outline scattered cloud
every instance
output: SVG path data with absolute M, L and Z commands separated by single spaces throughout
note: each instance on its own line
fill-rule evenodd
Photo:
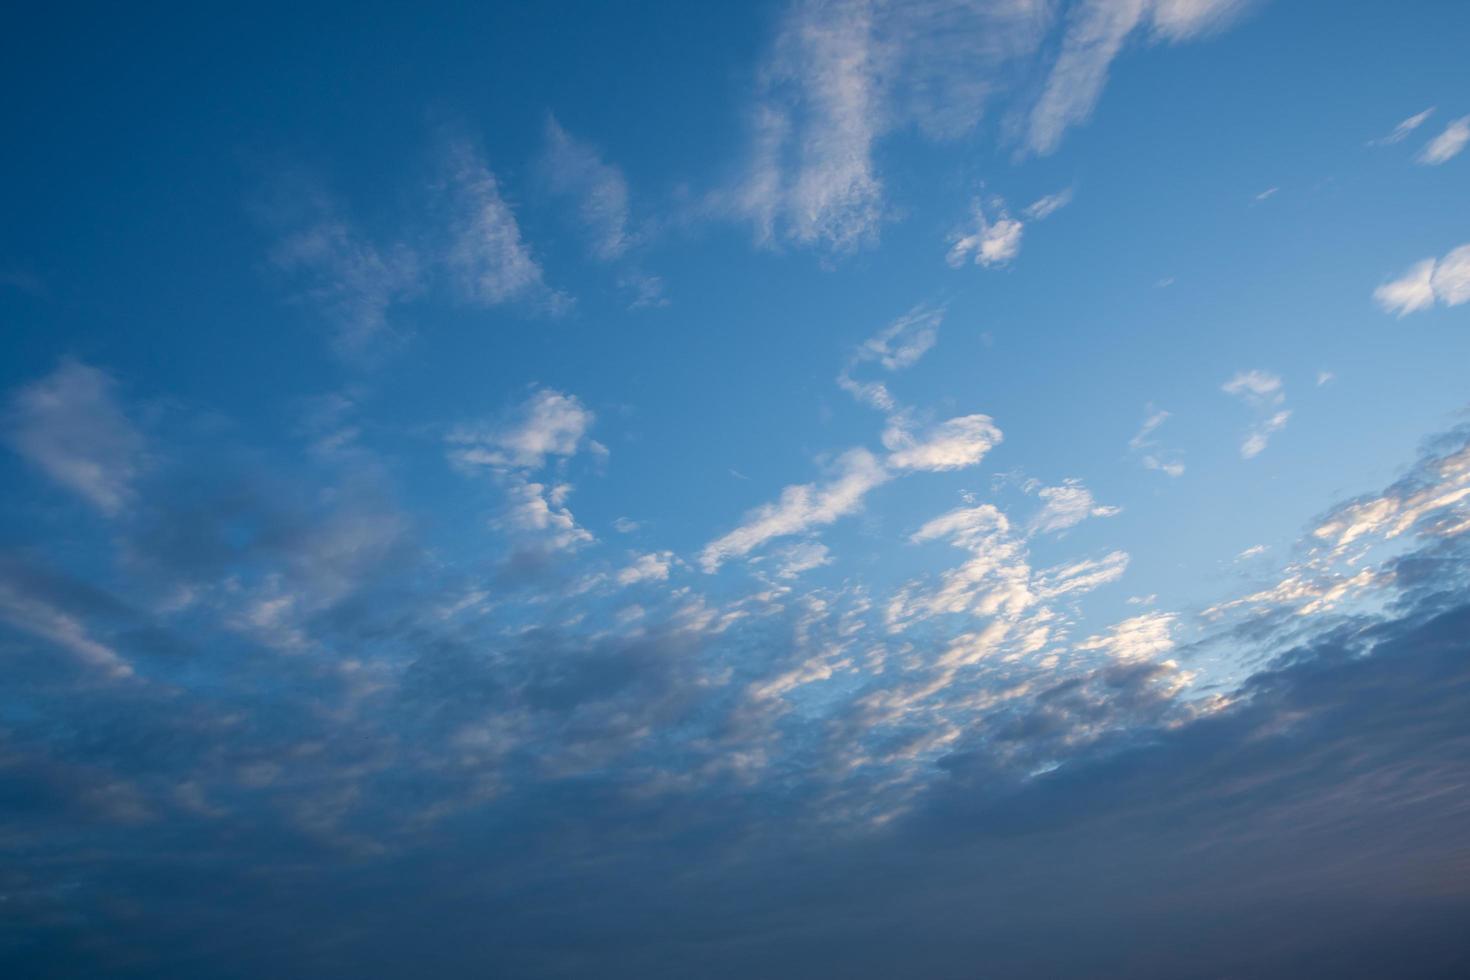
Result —
M 636 556 L 632 562 L 617 573 L 616 580 L 619 585 L 626 586 L 647 582 L 659 582 L 668 580 L 674 559 L 671 551 L 661 551 Z
M 1177 478 L 1185 473 L 1185 466 L 1176 453 L 1165 449 L 1154 436 L 1155 431 L 1172 416 L 1168 411 L 1156 409 L 1149 404 L 1145 419 L 1137 433 L 1129 441 L 1129 452 L 1138 458 L 1145 469 L 1162 472 L 1171 477 Z
M 1007 265 L 1019 254 L 1025 223 L 1008 215 L 1003 199 L 995 198 L 989 204 L 994 219 L 987 217 L 985 203 L 978 198 L 972 204 L 973 221 L 969 228 L 956 231 L 950 237 L 951 246 L 946 256 L 946 262 L 952 268 L 959 268 L 969 261 L 987 268 Z M 1069 189 L 1039 199 L 1022 212 L 1029 221 L 1040 221 L 1050 216 L 1070 202 L 1073 191 Z
M 1470 301 L 1470 243 L 1455 248 L 1439 259 L 1428 258 L 1415 263 L 1399 278 L 1377 288 L 1372 296 L 1384 311 L 1402 317 L 1407 314 L 1430 308 L 1437 302 L 1447 306 L 1455 306 Z
M 1436 109 L 1432 106 L 1399 122 L 1390 133 L 1383 137 L 1370 141 L 1368 145 L 1391 145 L 1401 142 L 1422 125 Z
M 1036 491 L 1043 504 L 1041 510 L 1033 517 L 1030 526 L 1033 533 L 1055 533 L 1075 526 L 1090 517 L 1110 517 L 1121 513 L 1121 507 L 1098 505 L 1090 490 L 1077 479 L 1067 479 L 1059 486 L 1041 487 Z
M 627 183 L 621 171 L 605 162 L 594 148 L 570 135 L 553 116 L 546 123 L 546 147 L 544 165 L 550 185 L 555 193 L 572 196 L 577 199 L 579 218 L 589 237 L 589 246 L 594 257 L 602 261 L 611 261 L 622 257 L 635 241 L 629 227 L 629 193 Z
M 458 447 L 451 455 L 460 464 L 535 469 L 542 467 L 550 457 L 569 457 L 588 444 L 586 436 L 596 417 L 576 396 L 543 387 L 535 391 L 518 410 L 515 419 L 508 423 L 461 425 L 451 431 L 447 441 Z
M 1109 68 L 1135 31 L 1146 31 L 1150 42 L 1175 43 L 1201 36 L 1225 25 L 1250 5 L 1242 0 L 1083 0 L 1069 9 L 1059 51 L 1051 64 L 1040 95 L 1029 113 L 1024 148 L 1035 155 L 1046 155 L 1058 149 L 1066 130 L 1089 119 L 1106 84 Z
M 423 285 L 420 258 L 410 246 L 401 242 L 379 248 L 332 208 L 322 195 L 308 195 L 305 218 L 276 242 L 267 255 L 272 265 L 299 285 L 298 298 L 317 308 L 335 327 L 333 342 L 338 353 L 352 358 L 372 354 L 374 345 L 396 333 L 388 317 L 393 306 L 420 293 Z
M 1441 165 L 1459 154 L 1470 140 L 1470 114 L 1451 121 L 1441 133 L 1425 145 L 1418 157 L 1418 162 L 1427 165 Z
M 709 543 L 700 553 L 699 564 L 704 571 L 713 573 L 727 560 L 746 555 L 773 539 L 799 534 L 816 527 L 827 525 L 860 509 L 867 493 L 891 479 L 892 474 L 875 455 L 864 449 L 852 449 L 834 463 L 832 476 L 826 482 L 787 486 L 776 501 L 762 506 L 748 513 L 740 526 Z
M 57 484 L 74 493 L 105 515 L 116 516 L 135 499 L 135 486 L 143 460 L 144 441 L 117 399 L 116 382 L 105 372 L 75 360 L 65 358 L 52 374 L 18 390 L 11 400 L 5 424 L 5 438 L 12 448 Z
M 526 302 L 553 314 L 565 313 L 573 305 L 571 297 L 546 285 L 543 269 L 524 240 L 513 209 L 502 195 L 498 179 L 467 140 L 452 141 L 445 152 L 443 185 L 449 216 L 449 236 L 443 259 L 464 302 L 489 308 L 514 301 Z
M 1283 429 L 1289 420 L 1291 411 L 1280 407 L 1285 403 L 1284 387 L 1279 376 L 1260 370 L 1251 370 L 1238 373 L 1222 385 L 1222 391 L 1242 399 L 1261 416 L 1242 443 L 1240 452 L 1243 459 L 1250 459 L 1260 454 L 1267 446 L 1271 435 Z

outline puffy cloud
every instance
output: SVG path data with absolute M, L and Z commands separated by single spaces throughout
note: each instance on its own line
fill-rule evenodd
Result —
M 964 468 L 978 464 L 989 451 L 1003 439 L 1002 433 L 989 416 L 977 414 L 950 419 L 935 426 L 920 436 L 915 436 L 899 421 L 891 422 L 883 436 L 884 446 L 889 449 L 888 464 L 895 469 L 940 471 Z
M 625 586 L 646 582 L 667 581 L 674 558 L 671 551 L 663 551 L 644 554 L 636 557 L 634 561 L 619 571 L 616 576 L 617 584 Z
M 1437 302 L 1447 306 L 1455 306 L 1470 301 L 1470 243 L 1455 248 L 1439 259 L 1429 258 L 1417 262 L 1399 278 L 1376 288 L 1374 298 L 1383 310 L 1401 317 L 1407 314 L 1430 308 Z
M 516 422 L 506 425 L 472 425 L 456 427 L 448 437 L 450 443 L 459 447 L 452 452 L 452 458 L 461 464 L 536 469 L 542 467 L 549 457 L 569 457 L 588 444 L 585 437 L 596 417 L 577 397 L 550 389 L 539 389 L 521 407 Z
M 946 256 L 946 262 L 952 268 L 959 268 L 972 259 L 975 264 L 988 268 L 1007 265 L 1019 254 L 1025 225 L 1023 221 L 1010 217 L 1003 201 L 997 198 L 990 203 L 994 218 L 987 217 L 985 204 L 977 198 L 972 205 L 973 222 L 970 228 L 957 231 L 951 235 L 951 246 Z M 1071 201 L 1072 193 L 1071 188 L 1061 192 L 1043 197 L 1026 208 L 1024 214 L 1029 221 L 1040 221 L 1055 213 Z
M 4 435 L 12 447 L 55 483 L 78 495 L 105 515 L 118 515 L 132 500 L 143 457 L 144 441 L 117 401 L 116 384 L 109 374 L 78 361 L 67 359 L 50 375 L 18 390 L 11 399 Z
M 1470 140 L 1470 114 L 1451 121 L 1441 133 L 1424 146 L 1417 161 L 1426 165 L 1437 165 L 1442 164 L 1458 155 Z

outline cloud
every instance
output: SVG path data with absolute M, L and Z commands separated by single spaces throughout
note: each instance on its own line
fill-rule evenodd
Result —
M 853 375 L 859 365 L 865 362 L 876 362 L 889 372 L 910 368 L 935 344 L 945 309 L 919 306 L 902 316 L 856 349 L 837 379 L 838 386 L 857 399 L 881 411 L 892 413 L 899 407 L 885 384 L 878 381 L 861 382 L 854 379 Z
M 891 451 L 887 461 L 889 466 L 901 470 L 943 471 L 969 467 L 978 464 L 989 451 L 1003 439 L 1003 434 L 988 415 L 976 414 L 949 419 L 916 436 L 900 420 L 891 421 L 883 436 L 884 445 Z
M 1369 145 L 1391 145 L 1401 142 L 1422 125 L 1436 109 L 1432 106 L 1405 119 L 1396 125 L 1392 132 L 1383 137 L 1370 141 Z
M 712 211 L 751 222 L 760 244 L 794 243 L 841 255 L 875 242 L 890 213 L 878 151 L 884 139 L 910 127 L 931 140 L 951 140 L 971 132 L 993 102 L 1008 96 L 1027 118 L 1020 138 L 1026 151 L 1043 154 L 1056 150 L 1066 129 L 1088 118 L 1101 92 L 1110 63 L 1136 28 L 1154 42 L 1173 43 L 1203 35 L 1227 23 L 1250 4 L 1236 0 L 1082 0 L 1067 7 L 1061 42 L 1051 38 L 1059 5 L 1037 0 L 959 0 L 913 3 L 879 0 L 797 0 L 788 8 L 758 78 L 755 102 L 749 113 L 749 146 L 740 176 L 728 188 L 709 196 Z M 1032 78 L 1045 76 L 1040 96 L 1031 103 Z M 994 230 L 1009 232 L 1012 219 L 1001 217 Z M 1044 198 L 1034 220 L 1047 214 Z
M 1222 391 L 1240 398 L 1253 408 L 1260 417 L 1241 445 L 1241 456 L 1245 459 L 1254 458 L 1267 447 L 1271 435 L 1283 429 L 1289 420 L 1291 411 L 1279 407 L 1285 402 L 1284 387 L 1279 376 L 1260 370 L 1251 370 L 1238 373 L 1222 385 Z
M 970 229 L 957 231 L 951 235 L 951 246 L 945 261 L 952 268 L 959 268 L 972 258 L 974 263 L 984 267 L 1005 266 L 1019 254 L 1025 224 L 1020 220 L 1010 217 L 1003 201 L 996 197 L 990 205 L 995 214 L 994 221 L 987 218 L 985 206 L 978 198 L 972 204 L 973 224 Z M 1024 214 L 1029 221 L 1044 220 L 1070 202 L 1073 193 L 1070 188 L 1037 200 L 1025 209 Z
M 513 210 L 502 195 L 499 181 L 468 142 L 460 140 L 450 143 L 444 156 L 444 190 L 449 223 L 448 241 L 443 258 L 462 300 L 485 308 L 516 301 L 534 304 L 553 314 L 565 312 L 572 306 L 572 298 L 547 286 L 541 266 L 524 240 Z
M 994 221 L 988 220 L 981 205 L 977 202 L 974 208 L 974 229 L 967 232 L 956 232 L 951 238 L 951 246 L 946 256 L 946 262 L 952 268 L 959 268 L 972 257 L 974 264 L 989 267 L 1006 265 L 1019 254 L 1024 224 L 1009 217 L 1002 209 Z
M 1398 279 L 1378 287 L 1372 296 L 1384 311 L 1402 317 L 1407 314 L 1430 308 L 1437 302 L 1447 306 L 1455 306 L 1470 301 L 1470 243 L 1455 248 L 1439 259 L 1429 258 L 1417 262 Z
M 532 475 L 554 460 L 563 462 L 585 449 L 599 456 L 607 455 L 605 447 L 587 437 L 596 417 L 576 396 L 545 388 L 535 390 L 507 422 L 464 424 L 453 428 L 446 437 L 451 463 L 468 473 L 487 469 L 504 486 L 507 498 L 505 511 L 494 524 L 510 533 L 529 535 L 553 550 L 571 550 L 593 542 L 596 537 L 578 524 L 565 503 L 573 488 L 570 483 L 535 479 Z
M 1172 416 L 1168 411 L 1156 410 L 1150 405 L 1143 423 L 1138 431 L 1129 441 L 1129 452 L 1137 456 L 1145 469 L 1160 471 L 1171 477 L 1176 478 L 1183 475 L 1185 467 L 1175 453 L 1162 450 L 1153 433 Z
M 537 469 L 545 465 L 549 457 L 569 457 L 589 444 L 586 435 L 596 418 L 576 396 L 545 388 L 536 390 L 519 409 L 515 421 L 508 424 L 488 424 L 462 425 L 452 430 L 448 437 L 450 444 L 463 447 L 452 451 L 452 458 L 461 464 Z
M 1030 112 L 1025 140 L 1026 149 L 1040 156 L 1056 151 L 1066 131 L 1090 117 L 1106 83 L 1109 69 L 1131 34 L 1147 27 L 1151 41 L 1173 43 L 1188 40 L 1223 26 L 1247 8 L 1248 3 L 1237 0 L 1083 0 L 1070 8 L 1059 52 L 1050 67 L 1040 95 Z
M 592 147 L 568 134 L 555 118 L 547 119 L 545 167 L 553 192 L 577 198 L 579 217 L 589 236 L 589 244 L 594 257 L 602 261 L 612 261 L 624 255 L 634 242 L 629 227 L 629 193 L 626 180 L 620 170 L 604 162 Z
M 1039 488 L 1037 494 L 1043 502 L 1043 507 L 1032 520 L 1030 526 L 1034 533 L 1055 533 L 1077 525 L 1089 517 L 1110 517 L 1122 512 L 1119 507 L 1098 505 L 1090 491 L 1079 480 L 1069 479 L 1057 486 Z
M 341 354 L 356 358 L 370 353 L 373 345 L 394 334 L 388 315 L 394 305 L 415 296 L 422 288 L 421 262 L 415 250 L 401 242 L 380 249 L 347 221 L 336 215 L 324 198 L 314 194 L 309 201 L 309 216 L 305 222 L 279 239 L 268 252 L 270 264 L 299 283 L 301 298 L 317 308 L 335 325 L 334 348 Z
M 142 437 L 117 402 L 115 380 L 105 372 L 75 360 L 65 359 L 52 374 L 17 390 L 11 398 L 4 434 L 11 447 L 57 484 L 74 493 L 105 515 L 116 516 L 135 499 L 134 485 L 142 467 L 144 446 Z
M 1451 121 L 1441 133 L 1424 146 L 1417 159 L 1419 163 L 1427 165 L 1440 165 L 1458 155 L 1470 140 L 1470 114 Z
M 662 551 L 637 556 L 633 562 L 619 571 L 615 577 L 619 585 L 626 586 L 646 582 L 667 581 L 673 560 L 672 552 Z
M 699 559 L 702 570 L 712 573 L 729 559 L 746 555 L 773 539 L 802 533 L 812 528 L 829 524 L 860 509 L 867 493 L 891 479 L 891 473 L 876 456 L 864 449 L 852 449 L 835 462 L 833 476 L 823 484 L 806 484 L 787 486 L 777 500 L 751 511 L 740 526 L 711 542 L 702 551 Z
M 843 253 L 875 241 L 885 217 L 884 182 L 874 157 L 880 140 L 899 129 L 912 124 L 932 139 L 950 139 L 971 129 L 1002 82 L 1001 71 L 1034 53 L 1048 22 L 1047 4 L 1039 2 L 912 4 L 855 0 L 822 3 L 798 0 L 786 13 L 762 73 L 756 106 L 751 113 L 751 147 L 745 171 L 735 188 L 719 197 L 721 208 L 752 221 L 762 242 L 786 241 Z

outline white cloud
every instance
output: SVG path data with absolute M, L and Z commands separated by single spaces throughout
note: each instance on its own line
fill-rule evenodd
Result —
M 977 200 L 973 207 L 974 224 L 972 230 L 955 232 L 951 237 L 951 246 L 946 256 L 946 262 L 952 268 L 958 268 L 970 261 L 987 268 L 1006 265 L 1019 254 L 1024 227 L 1021 221 L 1010 218 L 1002 208 L 993 221 L 987 218 L 983 204 Z
M 1441 133 L 1425 145 L 1418 158 L 1418 162 L 1427 165 L 1438 165 L 1446 162 L 1459 154 L 1470 140 L 1470 114 L 1451 121 Z
M 1273 415 L 1257 426 L 1248 436 L 1241 446 L 1241 457 L 1247 459 L 1253 458 L 1267 447 L 1269 436 L 1284 428 L 1290 416 L 1290 411 L 1281 411 Z
M 1280 191 L 1278 187 L 1273 186 L 1255 195 L 1254 199 L 1257 203 L 1266 201 Z
M 936 342 L 939 327 L 944 317 L 944 309 L 919 306 L 911 310 L 857 348 L 837 379 L 838 386 L 857 399 L 883 412 L 894 413 L 898 405 L 884 383 L 877 381 L 858 381 L 851 376 L 859 363 L 875 361 L 890 372 L 912 367 Z
M 103 670 L 113 678 L 124 678 L 134 673 L 131 665 L 110 647 L 92 637 L 81 620 L 28 592 L 17 584 L 0 579 L 0 619 L 14 627 L 46 640 L 65 650 L 84 663 Z
M 1336 377 L 1335 373 L 1329 370 L 1321 370 L 1317 376 L 1316 383 L 1318 387 L 1322 387 L 1334 381 Z
M 787 486 L 776 501 L 759 507 L 747 514 L 745 522 L 725 535 L 709 543 L 701 553 L 699 561 L 704 571 L 713 573 L 727 560 L 745 555 L 774 539 L 801 533 L 815 527 L 829 524 L 860 509 L 867 493 L 890 479 L 892 475 L 871 452 L 861 448 L 848 451 L 837 461 L 833 478 L 822 484 L 806 484 Z
M 972 204 L 973 223 L 970 228 L 956 231 L 950 237 L 951 246 L 946 256 L 946 263 L 953 268 L 959 268 L 972 258 L 974 263 L 984 267 L 1005 266 L 1019 254 L 1026 222 L 1010 217 L 1003 200 L 995 197 L 989 204 L 995 214 L 994 221 L 987 217 L 985 203 L 978 198 Z M 1027 207 L 1023 213 L 1028 221 L 1042 221 L 1070 203 L 1073 193 L 1072 189 L 1068 189 L 1042 197 Z
M 1106 83 L 1109 68 L 1134 30 L 1147 26 L 1153 41 L 1180 42 L 1222 26 L 1249 5 L 1245 0 L 1084 0 L 1071 9 L 1059 52 L 1052 65 L 1040 96 L 1030 113 L 1025 145 L 1033 153 L 1044 155 L 1057 149 L 1066 130 L 1090 117 Z
M 449 460 L 462 470 L 488 469 L 505 488 L 506 506 L 494 525 L 510 532 L 532 536 L 551 548 L 566 550 L 593 542 L 596 537 L 578 524 L 565 503 L 573 488 L 569 483 L 545 483 L 530 476 L 554 458 L 564 460 L 585 449 L 599 455 L 607 454 L 604 446 L 586 437 L 596 417 L 575 396 L 549 389 L 537 389 L 519 409 L 511 423 L 461 425 L 448 434 Z
M 1117 660 L 1127 662 L 1145 661 L 1174 648 L 1173 632 L 1178 618 L 1172 613 L 1149 613 L 1125 620 L 1114 625 L 1104 634 L 1095 635 L 1078 644 L 1077 649 L 1085 651 L 1102 651 Z
M 873 0 L 797 1 L 786 14 L 761 78 L 760 100 L 752 114 L 753 145 L 743 179 L 721 202 L 725 209 L 753 221 L 762 243 L 782 239 L 843 253 L 875 240 L 884 217 L 883 182 L 873 158 L 876 144 L 895 129 L 912 124 L 932 138 L 948 138 L 967 132 L 979 118 L 1003 66 L 1031 54 L 1041 42 L 1050 11 L 1042 0 L 1011 0 L 1005 3 L 914 4 Z
M 445 259 L 463 299 L 478 305 L 493 306 L 513 301 L 525 301 L 541 305 L 550 313 L 559 313 L 571 308 L 571 298 L 546 286 L 542 269 L 522 237 L 514 212 L 502 196 L 498 179 L 465 141 L 451 145 L 446 158 L 447 185 L 450 209 L 450 240 Z
M 1439 259 L 1428 258 L 1415 263 L 1401 277 L 1377 288 L 1372 295 L 1383 311 L 1401 316 L 1429 308 L 1438 302 L 1451 307 L 1470 301 L 1470 244 L 1457 247 Z
M 783 550 L 778 557 L 779 561 L 776 576 L 781 579 L 792 579 L 809 570 L 830 564 L 832 559 L 826 545 L 814 541 L 799 543 Z
M 340 354 L 362 355 L 371 343 L 392 331 L 387 314 L 394 304 L 412 296 L 421 288 L 419 262 L 416 253 L 402 242 L 381 250 L 335 213 L 320 195 L 311 195 L 308 204 L 315 218 L 281 238 L 268 253 L 269 262 L 282 272 L 301 281 L 301 298 L 316 306 L 335 327 L 334 343 Z
M 1171 477 L 1177 478 L 1185 472 L 1185 465 L 1178 460 L 1176 454 L 1163 451 L 1152 434 L 1172 415 L 1166 410 L 1155 410 L 1151 404 L 1147 409 L 1148 413 L 1139 430 L 1129 441 L 1129 452 L 1139 456 L 1141 464 L 1147 469 L 1162 472 Z
M 1076 592 L 1087 592 L 1120 579 L 1128 567 L 1130 556 L 1124 551 L 1114 551 L 1100 559 L 1079 561 L 1048 569 L 1039 575 L 1038 591 L 1041 596 L 1048 599 Z
M 1435 107 L 1430 107 L 1403 120 L 1387 135 L 1378 139 L 1371 141 L 1369 145 L 1389 145 L 1401 142 L 1426 121 L 1431 114 L 1435 111 Z
M 507 484 L 507 502 L 504 514 L 497 520 L 497 526 L 514 533 L 530 535 L 552 549 L 569 550 L 594 542 L 595 538 L 589 531 L 578 525 L 565 503 L 573 488 L 566 483 L 552 485 L 526 480 L 518 474 L 510 477 Z
M 67 358 L 52 374 L 18 390 L 12 398 L 6 425 L 6 438 L 13 448 L 55 482 L 78 495 L 104 514 L 116 515 L 131 502 L 143 452 L 143 440 L 116 400 L 114 381 L 106 372 Z
M 579 215 L 589 235 L 592 254 L 601 261 L 610 261 L 621 257 L 633 243 L 629 229 L 629 194 L 626 180 L 619 169 L 606 163 L 592 147 L 568 134 L 555 118 L 549 118 L 546 125 L 547 148 L 545 158 L 546 171 L 553 191 L 577 197 Z
M 596 417 L 577 397 L 550 389 L 538 389 L 520 409 L 517 421 L 508 425 L 491 426 L 481 425 L 460 426 L 450 433 L 448 442 L 462 447 L 451 452 L 452 459 L 462 464 L 539 469 L 550 456 L 570 457 L 580 449 Z M 596 451 L 602 448 L 594 443 L 585 443 Z
M 628 534 L 635 532 L 640 529 L 641 524 L 626 517 L 618 517 L 612 523 L 613 528 L 619 533 Z
M 859 360 L 876 360 L 887 370 L 894 371 L 911 367 L 935 344 L 944 313 L 942 308 L 917 307 L 862 344 L 856 355 Z
M 901 420 L 892 420 L 883 435 L 884 446 L 891 451 L 888 462 L 893 468 L 935 471 L 958 469 L 978 464 L 988 451 L 1004 439 L 1002 433 L 989 416 L 975 414 L 950 419 L 932 428 L 921 437 L 915 437 L 903 425 Z
M 1238 373 L 1222 385 L 1222 391 L 1242 398 L 1252 405 L 1271 404 L 1280 404 L 1284 399 L 1284 392 L 1282 382 L 1279 376 L 1260 370 L 1249 370 Z
M 1072 187 L 1062 191 L 1043 197 L 1034 202 L 1025 209 L 1025 216 L 1031 220 L 1043 220 L 1070 203 L 1074 194 Z
M 1270 436 L 1284 428 L 1290 417 L 1291 411 L 1279 408 L 1285 401 L 1284 387 L 1279 376 L 1260 370 L 1250 370 L 1238 373 L 1222 385 L 1222 391 L 1240 398 L 1255 409 L 1262 416 L 1248 433 L 1240 448 L 1242 458 L 1250 459 L 1260 454 L 1267 446 Z
M 633 562 L 616 573 L 616 580 L 620 585 L 627 586 L 643 582 L 666 581 L 669 576 L 673 558 L 672 552 L 662 551 L 637 556 Z
M 1099 505 L 1090 491 L 1078 480 L 1068 479 L 1058 486 L 1040 488 L 1037 493 L 1043 502 L 1043 507 L 1032 520 L 1030 526 L 1034 533 L 1054 533 L 1075 526 L 1090 517 L 1108 517 L 1116 515 L 1122 511 L 1119 507 Z

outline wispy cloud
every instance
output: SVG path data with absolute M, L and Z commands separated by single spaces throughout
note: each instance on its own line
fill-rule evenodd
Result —
M 50 479 L 77 495 L 105 515 L 117 515 L 133 501 L 143 458 L 144 440 L 119 403 L 114 379 L 107 373 L 75 360 L 65 359 L 52 374 L 16 391 L 5 420 L 5 439 L 12 447 Z
M 462 300 L 479 306 L 495 306 L 514 301 L 526 302 L 555 315 L 571 308 L 572 298 L 547 286 L 542 268 L 524 239 L 512 208 L 502 195 L 498 179 L 467 140 L 456 140 L 447 145 L 444 161 L 444 188 L 448 210 L 449 236 L 443 257 Z
M 831 477 L 824 482 L 787 486 L 777 500 L 751 511 L 740 526 L 709 543 L 701 552 L 699 562 L 705 572 L 714 572 L 727 560 L 748 554 L 771 540 L 802 533 L 812 528 L 827 525 L 860 509 L 867 493 L 891 479 L 892 474 L 875 455 L 864 449 L 853 449 L 835 461 Z
M 1384 311 L 1402 317 L 1410 313 L 1431 308 L 1437 302 L 1446 306 L 1455 306 L 1470 301 L 1470 244 L 1458 246 L 1440 258 L 1427 258 L 1415 263 L 1400 277 L 1377 288 L 1372 296 Z
M 1010 216 L 1002 199 L 992 198 L 988 207 L 993 216 L 988 216 L 986 203 L 978 198 L 972 203 L 972 223 L 968 228 L 955 231 L 950 238 L 951 246 L 946 256 L 946 262 L 952 268 L 959 268 L 972 258 L 974 263 L 987 268 L 1006 265 L 1019 254 L 1025 222 Z M 1037 200 L 1022 212 L 1029 221 L 1041 221 L 1070 203 L 1073 193 L 1070 188 Z
M 335 329 L 333 343 L 338 352 L 349 357 L 371 356 L 375 345 L 396 332 L 388 314 L 393 306 L 416 295 L 423 287 L 421 262 L 415 250 L 401 241 L 383 248 L 373 243 L 318 195 L 310 195 L 303 221 L 284 234 L 269 250 L 270 263 L 293 280 L 300 290 L 298 297 L 316 307 Z
M 1185 466 L 1176 453 L 1163 448 L 1153 433 L 1171 417 L 1171 413 L 1148 405 L 1145 419 L 1140 428 L 1130 440 L 1128 446 L 1130 452 L 1138 457 L 1145 469 L 1160 471 L 1171 477 L 1181 477 L 1185 471 Z
M 1436 109 L 1432 106 L 1399 122 L 1390 133 L 1377 139 L 1370 141 L 1369 145 L 1391 145 L 1401 142 L 1422 125 Z
M 451 463 L 466 473 L 488 471 L 503 485 L 507 499 L 505 511 L 495 525 L 510 532 L 527 534 L 549 547 L 562 551 L 594 542 L 594 535 L 579 525 L 566 505 L 574 487 L 569 482 L 535 477 L 551 461 L 565 461 L 584 449 L 602 457 L 608 453 L 605 447 L 586 436 L 596 417 L 575 396 L 545 388 L 534 391 L 510 421 L 466 424 L 453 428 L 446 438 Z
M 1025 148 L 1041 156 L 1056 151 L 1066 131 L 1090 117 L 1106 83 L 1110 66 L 1135 31 L 1146 31 L 1150 41 L 1174 43 L 1198 37 L 1225 25 L 1250 5 L 1242 0 L 1085 0 L 1070 7 L 1059 52 L 1049 69 L 1043 89 L 1028 118 Z
M 1121 508 L 1098 503 L 1089 489 L 1077 479 L 1066 479 L 1061 485 L 1037 488 L 1036 493 L 1043 503 L 1041 510 L 1031 519 L 1030 528 L 1034 533 L 1056 533 L 1075 526 L 1090 517 L 1111 517 L 1121 513 Z
M 1440 165 L 1457 156 L 1470 140 L 1470 114 L 1451 121 L 1441 133 L 1424 146 L 1417 159 L 1422 165 Z
M 1223 384 L 1221 390 L 1246 402 L 1261 416 L 1243 441 L 1240 451 L 1242 458 L 1250 459 L 1260 454 L 1267 446 L 1271 435 L 1283 429 L 1289 420 L 1291 412 L 1283 407 L 1285 400 L 1284 386 L 1279 376 L 1260 370 L 1251 370 L 1238 373 Z

